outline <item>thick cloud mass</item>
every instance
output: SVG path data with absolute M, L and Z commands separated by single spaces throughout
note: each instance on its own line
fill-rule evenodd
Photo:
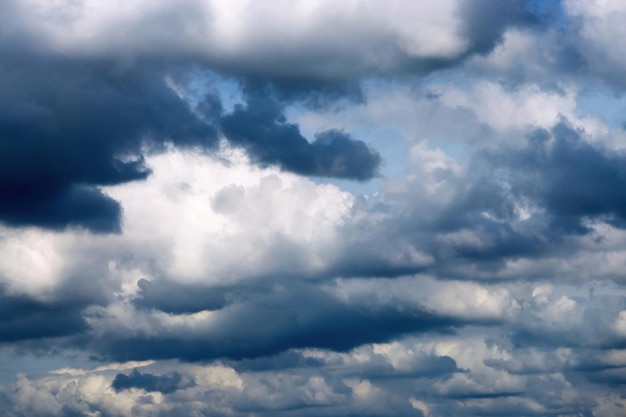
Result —
M 559 416 L 612 417 L 626 415 L 626 108 L 626 54 L 616 46 L 624 35 L 626 8 L 621 0 L 442 0 L 438 1 L 214 0 L 7 0 L 0 2 L 0 411 L 8 417 L 339 416 Z
M 237 105 L 232 113 L 224 116 L 220 123 L 224 133 L 231 143 L 242 145 L 262 165 L 276 164 L 298 174 L 366 180 L 374 176 L 381 161 L 380 155 L 368 147 L 364 142 L 353 139 L 343 132 L 335 130 L 325 131 L 317 134 L 314 141 L 310 143 L 302 136 L 297 125 L 287 122 L 277 102 L 260 97 L 251 96 L 245 107 Z
M 157 391 L 166 394 L 172 393 L 179 389 L 184 389 L 194 384 L 188 381 L 184 381 L 182 376 L 175 371 L 171 376 L 158 376 L 147 373 L 143 374 L 135 369 L 129 376 L 121 373 L 117 374 L 111 385 L 114 390 L 119 391 L 135 388 L 139 388 L 149 392 L 153 392 Z
M 373 309 L 367 304 L 350 305 L 311 287 L 261 295 L 248 302 L 239 302 L 222 310 L 198 317 L 197 325 L 204 330 L 199 332 L 177 326 L 170 329 L 163 329 L 153 336 L 142 334 L 137 336 L 121 334 L 117 337 L 109 334 L 102 340 L 95 340 L 95 349 L 118 360 L 141 360 L 153 358 L 182 358 L 186 360 L 196 360 L 224 357 L 255 357 L 275 354 L 289 348 L 316 347 L 344 351 L 368 342 L 385 342 L 397 335 L 409 332 L 422 332 L 437 329 L 449 329 L 456 324 L 460 324 L 460 320 L 426 312 L 416 306 L 410 309 L 381 306 Z M 280 311 L 293 311 L 295 315 L 277 316 Z
M 87 324 L 80 312 L 82 306 L 55 302 L 41 302 L 25 296 L 7 294 L 4 289 L 0 294 L 1 305 L 0 310 L 3 318 L 0 324 L 0 343 L 51 337 L 56 337 L 79 334 L 87 329 Z
M 121 207 L 97 187 L 144 179 L 150 173 L 143 160 L 142 147 L 162 144 L 167 141 L 184 144 L 212 145 L 216 140 L 215 131 L 192 114 L 188 105 L 160 80 L 158 72 L 141 68 L 123 69 L 114 63 L 16 52 L 5 52 L 0 73 L 3 94 L 0 103 L 1 170 L 0 191 L 0 219 L 11 225 L 35 225 L 59 229 L 69 225 L 81 226 L 96 232 L 120 231 Z
M 12 18 L 5 24 L 5 37 L 25 36 L 52 48 L 66 53 L 96 56 L 115 54 L 138 55 L 146 53 L 170 57 L 174 59 L 191 58 L 203 61 L 220 71 L 293 85 L 293 81 L 338 80 L 368 74 L 401 73 L 449 66 L 474 53 L 484 53 L 494 46 L 508 25 L 525 25 L 534 20 L 522 1 L 499 2 L 485 1 L 445 0 L 433 5 L 399 0 L 388 6 L 372 0 L 343 3 L 320 0 L 277 1 L 262 6 L 246 0 L 225 2 L 213 0 L 157 1 L 140 0 L 127 5 L 96 0 L 85 0 L 74 3 L 33 0 L 10 0 L 4 7 Z
M 115 61 L 41 56 L 35 53 L 7 52 L 0 74 L 3 96 L 0 102 L 1 169 L 0 190 L 0 221 L 15 226 L 35 225 L 55 229 L 76 226 L 95 232 L 120 232 L 122 207 L 98 187 L 145 179 L 151 173 L 144 160 L 144 153 L 162 150 L 168 144 L 210 150 L 216 147 L 219 129 L 234 144 L 244 147 L 257 163 L 278 165 L 286 170 L 302 174 L 365 180 L 375 175 L 382 158 L 364 143 L 338 131 L 321 132 L 312 144 L 300 135 L 296 124 L 287 123 L 276 102 L 251 97 L 245 108 L 238 106 L 233 113 L 223 115 L 218 97 L 209 97 L 198 106 L 200 115 L 167 84 L 163 69 L 151 63 L 132 65 L 128 68 Z
M 553 227 L 567 231 L 586 231 L 582 222 L 594 218 L 600 218 L 614 225 L 623 227 L 626 214 L 626 195 L 624 191 L 626 184 L 626 157 L 621 153 L 613 153 L 609 150 L 599 149 L 581 138 L 580 134 L 563 122 L 553 128 L 552 135 L 544 130 L 530 134 L 528 146 L 522 150 L 503 155 L 496 154 L 492 157 L 498 165 L 511 168 L 518 173 L 513 174 L 511 192 L 535 201 L 547 210 Z

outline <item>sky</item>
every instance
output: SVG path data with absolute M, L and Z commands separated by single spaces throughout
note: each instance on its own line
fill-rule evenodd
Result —
M 7 417 L 359 417 L 540 416 L 613 417 L 626 415 L 626 51 L 626 2 L 619 0 L 342 0 L 1 0 L 0 9 L 0 413 Z

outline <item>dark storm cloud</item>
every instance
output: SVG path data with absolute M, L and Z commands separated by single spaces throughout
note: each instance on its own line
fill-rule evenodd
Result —
M 143 279 L 138 282 L 140 292 L 133 302 L 138 308 L 149 308 L 175 314 L 194 313 L 206 310 L 215 310 L 223 308 L 228 302 L 228 295 L 232 288 L 208 288 L 204 286 L 191 284 L 187 285 L 176 284 L 172 282 L 164 281 L 150 281 Z
M 76 335 L 85 332 L 88 328 L 87 324 L 82 315 L 81 311 L 83 306 L 74 303 L 52 302 L 47 303 L 35 300 L 26 296 L 7 294 L 5 290 L 0 287 L 0 328 L 0 344 L 17 341 Z
M 492 399 L 514 397 L 521 397 L 523 394 L 523 392 L 508 392 L 508 391 L 490 392 L 484 393 L 486 392 L 467 391 L 457 390 L 457 391 L 448 393 L 444 396 L 451 399 L 459 400 L 476 399 Z
M 237 105 L 233 112 L 222 117 L 220 123 L 222 130 L 230 142 L 246 149 L 254 161 L 262 165 L 277 165 L 286 170 L 303 175 L 354 179 L 364 181 L 376 175 L 381 161 L 380 155 L 361 141 L 354 139 L 342 131 L 332 130 L 318 133 L 313 142 L 307 141 L 301 134 L 297 124 L 289 123 L 284 116 L 280 103 L 264 94 L 254 93 L 248 95 L 246 105 Z
M 233 304 L 215 312 L 211 319 L 212 325 L 204 331 L 183 332 L 170 335 L 164 332 L 160 334 L 131 337 L 122 333 L 107 335 L 106 339 L 93 339 L 93 348 L 105 356 L 118 360 L 132 360 L 178 358 L 192 361 L 222 357 L 239 358 L 273 355 L 291 348 L 317 347 L 345 351 L 365 343 L 384 342 L 403 334 L 417 332 L 453 332 L 456 326 L 464 325 L 464 321 L 430 313 L 418 307 L 351 305 L 344 303 L 327 292 L 315 287 L 308 286 L 299 288 L 280 289 L 244 302 Z
M 610 369 L 606 369 L 587 373 L 585 376 L 589 381 L 600 384 L 605 384 L 613 388 L 626 386 L 626 366 L 618 367 L 617 366 Z
M 141 156 L 142 146 L 160 147 L 166 142 L 184 145 L 212 146 L 216 138 L 215 131 L 192 114 L 190 108 L 164 82 L 163 75 L 158 69 L 140 66 L 127 68 L 113 62 L 67 58 L 3 51 L 4 56 L 0 68 L 0 87 L 3 93 L 0 99 L 0 221 L 16 226 L 34 225 L 56 229 L 77 226 L 96 232 L 119 231 L 121 209 L 118 203 L 100 191 L 97 187 L 144 179 L 150 173 Z
M 228 364 L 239 372 L 251 372 L 272 371 L 296 368 L 321 368 L 325 364 L 323 360 L 317 358 L 305 357 L 299 352 L 293 350 L 289 350 L 274 355 L 251 358 L 245 358 L 235 361 L 230 361 Z
M 361 220 L 347 222 L 342 227 L 342 235 L 347 236 L 341 255 L 329 269 L 329 275 L 394 277 L 409 274 L 429 272 L 440 277 L 497 281 L 508 260 L 517 258 L 538 259 L 554 256 L 568 257 L 576 248 L 568 238 L 592 233 L 589 222 L 604 222 L 621 229 L 626 228 L 626 157 L 623 152 L 589 141 L 584 131 L 573 128 L 565 119 L 551 128 L 529 131 L 522 146 L 500 146 L 494 150 L 477 150 L 472 156 L 465 173 L 459 176 L 441 170 L 442 193 L 448 193 L 454 197 L 440 203 L 435 197 L 428 201 L 420 193 L 422 184 L 409 181 L 389 193 L 367 198 L 357 198 L 352 208 L 352 218 Z M 543 275 L 530 272 L 518 279 L 542 279 Z M 522 218 L 522 210 L 528 210 L 527 217 Z
M 233 368 L 240 372 L 255 372 L 310 368 L 321 371 L 330 369 L 339 374 L 344 378 L 349 377 L 367 378 L 372 380 L 418 378 L 434 378 L 465 371 L 459 368 L 454 360 L 447 356 L 439 356 L 432 354 L 415 354 L 407 361 L 403 363 L 402 369 L 395 369 L 387 358 L 371 351 L 371 346 L 357 348 L 357 352 L 351 351 L 355 356 L 368 354 L 369 360 L 356 363 L 345 363 L 339 359 L 332 357 L 325 359 L 305 356 L 298 350 L 285 351 L 275 355 L 252 358 L 244 358 L 240 360 L 228 362 Z
M 210 147 L 215 144 L 215 132 L 211 126 L 200 121 L 180 98 L 163 83 L 163 71 L 153 68 L 130 69 L 106 58 L 63 58 L 49 54 L 30 54 L 10 45 L 8 41 L 3 43 L 0 84 L 3 94 L 0 105 L 0 221 L 13 226 L 35 225 L 55 229 L 76 226 L 96 232 L 119 232 L 122 208 L 97 187 L 144 179 L 150 173 L 142 158 L 142 146 L 148 142 L 158 146 L 165 142 Z M 332 130 L 320 133 L 310 143 L 301 135 L 297 125 L 285 121 L 282 105 L 260 94 L 251 94 L 246 105 L 221 118 L 221 128 L 231 142 L 246 149 L 257 163 L 264 165 L 277 164 L 283 169 L 303 175 L 367 180 L 377 175 L 382 157 L 364 143 L 341 131 Z M 302 60 L 287 55 L 259 73 L 254 62 L 243 58 L 229 63 L 212 57 L 205 64 L 225 74 L 243 77 L 245 85 L 270 85 L 282 99 L 300 101 L 315 105 L 342 97 L 363 100 L 358 84 L 358 78 L 372 71 L 358 60 L 337 73 L 320 77 L 310 71 L 306 50 Z M 466 54 L 485 52 L 496 45 L 506 25 L 521 22 L 524 9 L 522 2 L 489 3 L 476 14 L 476 8 L 463 6 L 462 13 L 471 47 Z M 23 43 L 36 44 L 21 25 L 22 16 L 12 1 L 4 4 L 5 16 L 13 15 L 12 24 L 6 25 L 2 40 L 21 38 Z M 399 67 L 420 68 L 422 72 L 457 64 L 458 57 L 441 60 L 402 57 L 402 52 L 393 59 L 406 62 Z M 156 49 L 151 53 L 164 61 L 189 59 L 177 55 L 176 48 L 164 48 L 169 57 Z M 337 60 L 331 52 L 325 57 L 334 67 Z M 181 13 L 180 24 L 196 14 Z M 274 69 L 286 67 L 291 68 L 289 75 Z M 316 62 L 320 60 L 320 54 L 313 54 Z
M 291 103 L 299 103 L 310 109 L 322 109 L 344 100 L 353 104 L 364 104 L 367 100 L 361 86 L 361 78 L 335 79 L 316 79 L 314 73 L 310 76 L 274 76 L 248 75 L 237 78 L 243 90 L 250 95 L 259 97 L 271 93 L 275 100 L 285 105 Z
M 623 153 L 590 143 L 584 136 L 584 132 L 574 129 L 566 121 L 562 121 L 549 130 L 538 130 L 529 134 L 525 146 L 521 148 L 507 148 L 481 153 L 476 160 L 476 172 L 455 199 L 441 214 L 435 223 L 437 232 L 444 232 L 470 228 L 478 231 L 491 244 L 486 247 L 457 247 L 454 252 L 463 257 L 489 259 L 500 259 L 516 255 L 538 256 L 548 254 L 547 249 L 558 250 L 563 239 L 570 235 L 585 234 L 591 232 L 585 221 L 600 220 L 619 228 L 626 228 L 626 157 Z M 528 221 L 522 222 L 518 219 L 518 207 L 530 206 L 536 210 Z
M 145 179 L 150 173 L 141 156 L 146 144 L 159 147 L 168 142 L 184 146 L 213 147 L 217 134 L 210 123 L 204 123 L 164 82 L 165 66 L 137 64 L 141 59 L 124 61 L 124 45 L 110 39 L 95 40 L 92 46 L 101 52 L 94 55 L 84 54 L 79 56 L 34 52 L 38 35 L 29 32 L 25 11 L 16 1 L 4 4 L 5 17 L 12 16 L 1 35 L 0 87 L 3 91 L 0 106 L 0 221 L 13 226 L 33 225 L 55 229 L 77 226 L 96 232 L 119 232 L 122 210 L 119 204 L 101 191 L 98 187 Z M 270 86 L 284 101 L 296 100 L 318 106 L 341 97 L 363 100 L 358 84 L 361 77 L 376 74 L 384 76 L 417 68 L 427 72 L 456 64 L 464 57 L 477 53 L 485 53 L 496 45 L 507 26 L 525 24 L 533 20 L 523 2 L 486 2 L 480 9 L 463 2 L 460 12 L 469 46 L 462 58 L 411 58 L 394 49 L 390 74 L 384 74 L 365 65 L 359 52 L 351 58 L 356 62 L 321 77 L 310 71 L 310 61 L 325 59 L 335 67 L 337 51 L 302 52 L 302 59 L 280 55 L 267 67 L 254 64 L 258 57 L 221 58 L 217 55 L 206 60 L 194 55 L 198 52 L 180 51 L 176 41 L 163 48 L 155 48 L 151 20 L 138 20 L 140 38 L 128 43 L 127 48 L 136 48 L 145 34 L 146 55 L 160 62 L 174 63 L 183 68 L 190 62 L 211 68 L 228 76 L 240 77 L 246 86 Z M 363 142 L 339 130 L 322 131 L 309 143 L 300 133 L 297 125 L 286 121 L 281 104 L 263 94 L 250 94 L 246 103 L 220 119 L 221 128 L 231 142 L 246 149 L 254 161 L 262 165 L 278 164 L 283 169 L 303 175 L 367 180 L 377 175 L 382 157 Z M 178 10 L 173 20 L 163 20 L 174 27 L 183 24 L 197 24 L 198 6 L 189 4 L 189 10 Z M 221 108 L 218 100 L 205 120 L 216 122 Z
M 197 115 L 164 81 L 167 69 L 157 64 L 141 63 L 126 65 L 114 61 L 60 57 L 4 51 L 5 58 L 0 66 L 0 83 L 3 93 L 0 103 L 0 221 L 13 226 L 34 225 L 54 229 L 76 226 L 95 232 L 116 232 L 120 230 L 121 206 L 97 187 L 145 179 L 150 173 L 141 153 L 162 149 L 165 142 L 180 146 L 210 149 L 216 145 L 217 135 L 212 123 L 218 123 L 231 142 L 246 149 L 254 161 L 263 165 L 276 164 L 287 170 L 300 174 L 367 180 L 375 175 L 381 160 L 380 156 L 365 144 L 340 131 L 322 131 L 311 144 L 300 134 L 297 125 L 286 122 L 279 103 L 260 96 L 251 97 L 246 106 L 238 106 L 233 113 L 220 118 L 221 108 L 219 97 L 210 95 L 199 105 Z
M 127 375 L 122 373 L 117 374 L 111 385 L 112 388 L 118 392 L 134 388 L 142 389 L 148 392 L 153 392 L 157 391 L 166 394 L 174 392 L 180 389 L 188 388 L 194 385 L 193 381 L 177 372 L 175 372 L 170 375 L 155 375 L 147 373 L 141 373 L 135 369 L 131 374 Z
M 97 188 L 92 186 L 69 185 L 59 189 L 45 189 L 50 184 L 25 184 L 11 185 L 0 190 L 1 199 L 0 206 L 0 218 L 6 223 L 13 226 L 35 225 L 46 228 L 55 229 L 61 229 L 67 226 L 80 226 L 93 232 L 120 232 L 120 225 L 121 209 L 120 205 Z M 24 191 L 32 186 L 37 188 Z
M 550 229 L 557 233 L 586 233 L 589 229 L 582 223 L 586 219 L 602 219 L 619 228 L 626 226 L 626 156 L 620 153 L 592 145 L 582 137 L 583 132 L 577 131 L 563 121 L 557 125 L 550 131 L 538 131 L 530 135 L 526 148 L 519 150 L 499 152 L 490 157 L 492 164 L 511 173 L 511 192 L 515 197 L 530 198 L 548 211 L 549 215 Z

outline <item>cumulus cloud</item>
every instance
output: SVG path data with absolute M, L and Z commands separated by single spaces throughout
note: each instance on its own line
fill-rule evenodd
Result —
M 58 230 L 68 227 L 80 227 L 97 233 L 120 232 L 122 206 L 102 190 L 104 186 L 144 180 L 151 174 L 144 161 L 147 153 L 162 151 L 169 143 L 183 148 L 216 149 L 220 137 L 223 133 L 232 143 L 244 147 L 259 164 L 276 165 L 299 174 L 366 180 L 376 175 L 381 159 L 378 153 L 365 144 L 340 131 L 320 132 L 312 144 L 299 133 L 297 125 L 286 122 L 277 103 L 251 98 L 245 108 L 238 106 L 232 114 L 222 114 L 219 97 L 208 97 L 197 112 L 167 82 L 166 72 L 149 64 L 121 68 L 113 62 L 51 57 L 27 53 L 9 53 L 0 82 L 6 91 L 0 109 L 3 141 L 0 221 L 13 226 L 34 225 Z M 213 107 L 206 105 L 208 99 L 212 99 Z
M 623 35 L 623 27 L 620 23 L 626 12 L 625 6 L 618 1 L 602 1 L 586 2 L 574 0 L 564 2 L 564 11 L 578 26 L 578 39 L 580 43 L 579 49 L 587 64 L 595 72 L 611 81 L 623 86 L 625 82 L 621 73 L 626 63 L 624 55 L 614 48 L 613 40 Z
M 43 57 L 35 54 L 6 52 L 1 81 L 4 93 L 0 109 L 3 142 L 0 217 L 4 222 L 13 225 L 35 225 L 58 229 L 68 226 L 81 226 L 94 232 L 120 232 L 121 206 L 102 191 L 100 186 L 144 179 L 150 173 L 144 163 L 141 148 L 151 135 L 157 141 L 189 141 L 201 144 L 215 142 L 215 132 L 192 115 L 186 105 L 155 74 L 138 69 L 118 72 L 111 65 L 71 58 Z
M 623 33 L 624 6 L 612 1 L 440 1 L 436 3 L 298 0 L 262 4 L 245 0 L 74 1 L 6 0 L 0 6 L 0 407 L 7 416 L 312 416 L 613 416 L 623 414 L 626 378 L 625 195 L 622 56 L 614 41 Z
M 368 147 L 364 142 L 352 139 L 348 134 L 337 130 L 324 131 L 317 134 L 313 142 L 308 142 L 301 134 L 297 125 L 287 122 L 278 103 L 266 98 L 267 94 L 252 93 L 245 107 L 237 105 L 232 113 L 225 115 L 220 122 L 222 130 L 231 143 L 238 144 L 249 150 L 251 155 L 261 164 L 277 164 L 287 170 L 304 175 L 308 175 L 366 180 L 371 178 L 376 174 L 381 161 L 380 155 Z
M 408 1 L 398 1 L 386 6 L 374 1 L 358 1 L 339 4 L 321 0 L 281 1 L 261 6 L 247 0 L 224 2 L 210 0 L 162 1 L 155 2 L 139 1 L 130 5 L 93 0 L 72 3 L 31 0 L 11 0 L 5 7 L 11 17 L 5 30 L 8 37 L 26 34 L 50 48 L 64 53 L 97 56 L 112 54 L 131 56 L 139 54 L 167 55 L 180 58 L 193 57 L 201 59 L 218 69 L 254 77 L 268 77 L 277 81 L 281 79 L 305 79 L 320 80 L 352 77 L 367 74 L 420 70 L 449 65 L 475 52 L 484 52 L 495 46 L 507 24 L 517 24 L 532 20 L 521 1 L 502 3 L 485 3 L 480 13 L 469 1 L 448 0 L 432 4 L 418 4 Z

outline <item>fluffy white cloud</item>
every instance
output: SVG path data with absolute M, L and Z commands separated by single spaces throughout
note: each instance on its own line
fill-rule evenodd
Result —
M 227 151 L 221 156 L 212 157 L 173 151 L 154 157 L 149 161 L 155 172 L 146 182 L 123 185 L 109 191 L 124 207 L 124 241 L 132 246 L 151 249 L 151 260 L 164 266 L 159 272 L 170 278 L 187 282 L 219 283 L 224 284 L 247 277 L 260 276 L 279 271 L 310 273 L 324 267 L 338 239 L 337 230 L 348 214 L 353 197 L 331 185 L 316 184 L 308 180 L 270 168 L 262 169 L 252 167 L 241 152 Z

